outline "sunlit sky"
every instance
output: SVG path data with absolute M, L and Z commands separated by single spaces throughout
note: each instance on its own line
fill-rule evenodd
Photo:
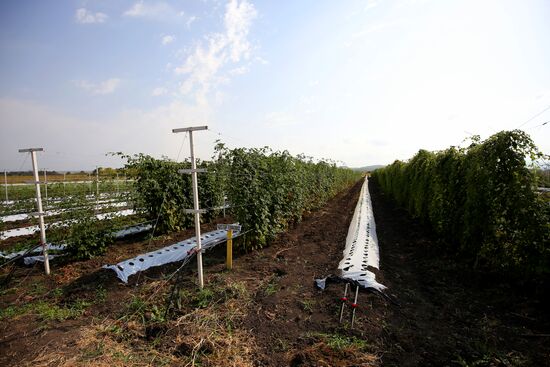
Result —
M 421 148 L 436 150 L 459 144 L 473 133 L 485 138 L 498 131 L 522 127 L 543 151 L 550 154 L 550 124 L 541 125 L 550 119 L 550 1 L 465 0 L 273 1 L 234 0 L 226 1 L 112 1 L 108 0 L 44 1 L 5 0 L 0 2 L 0 170 L 30 170 L 30 163 L 17 149 L 42 146 L 46 152 L 39 154 L 39 166 L 53 170 L 87 170 L 99 166 L 121 166 L 120 160 L 105 156 L 106 152 L 144 153 L 176 159 L 185 135 L 171 133 L 172 128 L 207 124 L 212 130 L 194 133 L 198 157 L 210 158 L 216 138 L 230 146 L 265 147 L 321 158 L 330 158 L 351 166 L 389 163 L 396 159 L 408 159 Z M 179 156 L 180 160 L 189 154 L 188 140 Z

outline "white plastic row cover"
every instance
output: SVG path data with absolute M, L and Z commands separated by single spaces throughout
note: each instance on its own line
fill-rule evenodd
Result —
M 338 269 L 340 269 L 342 278 L 352 280 L 358 283 L 365 288 L 373 288 L 381 291 L 387 287 L 377 282 L 374 273 L 368 270 L 368 266 L 379 269 L 379 249 L 375 223 L 370 194 L 368 188 L 368 178 L 365 178 L 354 214 L 349 227 L 345 248 L 343 252 L 344 256 L 339 264 Z
M 114 265 L 104 265 L 103 268 L 113 270 L 122 282 L 127 283 L 129 277 L 141 271 L 154 267 L 181 261 L 189 261 L 195 255 L 196 241 L 195 237 L 191 238 L 157 250 L 146 253 L 118 263 Z M 227 230 L 217 230 L 205 233 L 201 237 L 201 245 L 203 252 L 227 240 Z M 233 238 L 240 236 L 240 231 L 233 231 Z
M 131 226 L 112 233 L 113 237 L 116 239 L 120 239 L 130 235 L 141 233 L 149 230 L 152 228 L 152 224 L 140 224 L 138 225 Z M 27 252 L 27 250 L 9 253 L 4 253 L 0 250 L 0 258 L 3 258 L 9 260 L 19 256 L 25 255 L 26 253 L 31 254 L 42 253 L 42 246 L 37 246 L 37 247 Z M 32 264 L 37 261 L 44 261 L 43 256 L 41 255 L 39 256 L 29 256 L 24 259 L 24 263 L 27 265 Z M 54 245 L 56 244 L 48 244 L 48 251 L 52 250 L 57 251 L 64 251 L 66 247 L 66 244 Z M 48 255 L 51 256 L 56 256 L 52 255 Z
M 9 253 L 6 254 L 0 251 L 0 258 L 3 258 L 9 260 L 19 256 L 21 256 L 27 253 L 29 254 L 40 253 L 42 252 L 42 246 L 38 246 L 33 249 L 29 251 L 25 250 Z M 62 251 L 65 249 L 66 245 L 62 244 L 60 245 L 56 245 L 48 243 L 47 245 L 47 249 L 49 250 Z
M 7 215 L 0 217 L 0 222 L 12 222 L 21 220 L 25 220 L 33 217 L 33 214 L 27 213 L 20 213 L 18 214 L 13 214 Z M 125 207 L 129 206 L 129 202 L 115 202 L 111 203 L 105 202 L 106 203 L 100 202 L 95 206 L 96 210 L 115 207 Z M 51 216 L 58 215 L 71 210 L 74 210 L 75 208 L 65 209 L 49 210 L 45 212 L 45 216 Z
M 7 230 L 0 232 L 0 240 L 4 240 L 12 237 L 16 237 L 34 234 L 40 230 L 39 225 L 34 225 L 32 226 L 24 227 Z M 97 214 L 96 218 L 100 220 L 110 219 L 116 217 L 128 216 L 136 213 L 133 209 L 126 209 L 115 212 Z M 75 221 L 68 221 L 64 222 L 56 222 L 46 225 L 46 230 L 49 226 L 58 225 L 63 226 Z

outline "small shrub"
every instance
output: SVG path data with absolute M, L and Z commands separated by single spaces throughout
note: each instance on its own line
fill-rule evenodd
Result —
M 71 257 L 77 259 L 89 259 L 104 254 L 108 246 L 113 242 L 112 229 L 108 224 L 101 221 L 94 216 L 83 216 L 75 223 L 71 226 L 66 240 L 67 242 L 67 246 L 66 250 Z

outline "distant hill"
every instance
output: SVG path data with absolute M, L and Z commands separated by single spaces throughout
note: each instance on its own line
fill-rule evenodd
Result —
M 355 168 L 353 168 L 351 169 L 357 171 L 362 172 L 371 172 L 379 168 L 382 168 L 386 166 L 384 165 L 372 165 L 368 166 L 361 167 Z

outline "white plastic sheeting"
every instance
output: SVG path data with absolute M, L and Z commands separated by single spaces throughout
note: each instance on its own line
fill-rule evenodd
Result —
M 0 217 L 0 222 L 12 222 L 16 221 L 25 220 L 33 217 L 35 215 L 31 213 L 21 213 L 17 214 L 13 214 Z M 127 201 L 121 202 L 114 202 L 104 201 L 95 206 L 96 210 L 119 207 L 126 207 L 130 205 Z M 46 216 L 52 216 L 61 214 L 65 212 L 78 209 L 79 208 L 71 208 L 69 209 L 48 210 L 45 213 Z
M 25 257 L 23 260 L 25 265 L 31 265 L 37 262 L 44 262 L 44 256 L 42 255 L 38 256 L 33 256 Z M 53 254 L 48 254 L 48 259 L 51 260 L 57 257 L 64 256 L 66 256 L 63 254 L 57 254 L 59 255 Z
M 113 237 L 116 239 L 120 239 L 130 235 L 138 234 L 152 229 L 152 225 L 145 223 L 142 224 L 131 226 L 117 231 L 112 233 Z M 42 253 L 42 246 L 37 246 L 37 247 L 27 252 L 27 250 L 9 253 L 4 253 L 0 250 L 0 258 L 3 258 L 7 260 L 10 260 L 16 257 L 25 255 L 29 255 L 38 253 Z M 43 262 L 44 260 L 43 254 L 38 256 L 29 256 L 24 258 L 25 265 L 29 265 L 34 263 L 38 261 Z M 65 250 L 67 244 L 54 245 L 56 244 L 48 244 L 48 251 L 59 251 L 61 252 Z M 49 255 L 49 259 L 50 259 L 63 255 Z
M 150 224 L 140 224 L 138 225 L 137 225 L 122 229 L 113 233 L 113 237 L 116 239 L 119 239 L 127 236 L 136 234 L 148 231 L 152 229 L 152 225 Z
M 42 251 L 42 246 L 38 246 L 33 249 L 29 251 L 27 250 L 9 253 L 4 253 L 0 251 L 0 258 L 8 259 L 9 260 L 14 258 L 20 256 L 27 254 L 41 253 Z M 62 244 L 62 245 L 47 244 L 48 251 L 54 250 L 55 251 L 62 251 L 65 249 L 66 245 Z
M 380 291 L 386 288 L 385 286 L 377 282 L 374 273 L 368 270 L 368 266 L 379 269 L 379 254 L 378 239 L 376 233 L 376 227 L 370 194 L 368 188 L 368 177 L 366 177 L 360 193 L 360 196 L 349 228 L 344 251 L 344 257 L 340 262 L 338 268 L 341 272 L 341 278 L 353 280 L 365 288 L 373 288 Z
M 114 270 L 121 282 L 127 283 L 129 277 L 141 271 L 154 267 L 176 262 L 183 261 L 188 262 L 195 254 L 195 250 L 197 245 L 195 237 L 191 238 L 157 250 L 146 253 L 118 263 L 114 265 L 106 265 L 102 268 Z M 218 230 L 205 233 L 201 236 L 201 245 L 203 252 L 227 240 L 227 230 Z M 240 231 L 233 231 L 233 238 L 240 236 Z
M 0 232 L 0 240 L 4 240 L 12 237 L 16 237 L 33 234 L 40 230 L 38 225 L 31 226 L 18 228 L 7 230 Z M 135 211 L 132 209 L 126 209 L 121 211 L 105 213 L 97 214 L 96 217 L 97 219 L 102 220 L 108 219 L 116 217 L 127 216 L 135 214 Z M 46 230 L 49 226 L 58 225 L 65 226 L 72 221 L 68 221 L 64 222 L 57 222 L 46 225 Z

